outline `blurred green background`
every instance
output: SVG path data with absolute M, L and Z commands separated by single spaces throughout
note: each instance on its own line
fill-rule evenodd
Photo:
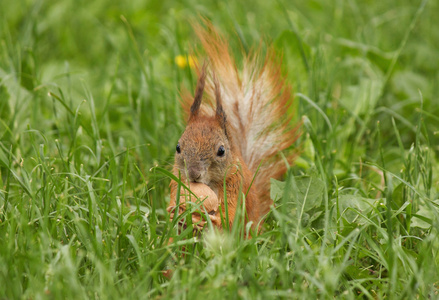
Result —
M 438 282 L 438 226 L 439 80 L 439 1 L 341 1 L 165 1 L 1 0 L 0 9 L 0 298 L 187 298 L 205 295 L 213 298 L 234 297 L 249 298 L 306 297 L 423 298 L 436 297 Z M 164 209 L 169 198 L 169 178 L 162 173 L 172 167 L 175 145 L 184 128 L 179 105 L 180 90 L 193 90 L 197 78 L 190 67 L 176 64 L 176 57 L 185 57 L 200 49 L 191 24 L 207 18 L 227 38 L 239 64 L 245 54 L 259 47 L 264 53 L 271 44 L 283 61 L 282 70 L 295 91 L 295 121 L 303 120 L 303 134 L 296 144 L 301 155 L 286 177 L 286 187 L 274 184 L 274 194 L 282 195 L 261 236 L 253 239 L 228 239 L 226 235 L 201 241 L 186 231 L 174 245 L 167 245 L 166 239 L 176 234 L 175 223 L 170 224 Z M 296 204 L 306 200 L 312 201 L 310 208 L 298 217 Z M 316 193 L 309 199 L 302 195 L 301 185 L 309 184 Z M 170 266 L 175 269 L 175 276 L 168 281 L 160 271 Z

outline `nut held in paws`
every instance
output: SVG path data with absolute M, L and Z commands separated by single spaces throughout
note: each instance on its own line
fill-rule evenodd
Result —
M 215 211 L 215 212 L 218 210 L 219 204 L 218 198 L 214 191 L 208 186 L 202 183 L 190 183 L 190 188 L 192 192 L 200 198 L 200 200 L 204 200 L 203 205 L 208 213 Z M 182 193 L 181 193 L 183 196 L 188 194 L 188 192 L 182 189 Z

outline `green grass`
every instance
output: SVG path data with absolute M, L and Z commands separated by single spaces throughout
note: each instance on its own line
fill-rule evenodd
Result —
M 127 298 L 234 299 L 302 298 L 435 299 L 439 291 L 439 98 L 439 3 L 435 1 L 254 1 L 230 3 L 213 1 L 20 1 L 0 1 L 0 299 Z M 271 43 L 283 57 L 283 69 L 296 94 L 296 120 L 303 119 L 303 133 L 297 144 L 302 154 L 283 182 L 272 181 L 272 194 L 277 204 L 268 217 L 261 234 L 250 239 L 242 238 L 242 226 L 220 234 L 213 232 L 195 238 L 189 228 L 178 236 L 175 223 L 167 220 L 166 206 L 169 199 L 169 178 L 164 170 L 170 170 L 176 142 L 184 127 L 178 102 L 181 88 L 194 89 L 195 77 L 189 68 L 179 68 L 175 63 L 176 55 L 186 55 L 198 45 L 189 21 L 198 19 L 200 15 L 208 18 L 227 36 L 236 55 L 258 46 L 261 40 Z M 174 269 L 172 279 L 164 278 L 162 270 Z M 167 244 L 168 237 L 174 237 L 174 243 Z

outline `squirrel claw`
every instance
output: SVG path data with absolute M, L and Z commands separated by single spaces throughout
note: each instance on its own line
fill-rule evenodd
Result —
M 207 218 L 209 218 L 211 222 L 214 227 L 221 227 L 221 219 L 219 216 L 215 215 L 217 212 L 213 211 L 207 214 L 204 214 L 206 213 L 201 214 L 197 212 L 192 214 L 192 221 L 193 225 L 196 230 L 202 230 L 206 225 L 208 223 Z M 166 210 L 169 212 L 170 220 L 173 220 L 176 215 L 176 206 L 169 206 Z M 186 222 L 184 218 L 179 221 L 179 226 L 185 227 L 186 226 Z M 185 209 L 181 207 L 178 209 L 178 213 L 177 216 L 182 214 L 185 210 Z

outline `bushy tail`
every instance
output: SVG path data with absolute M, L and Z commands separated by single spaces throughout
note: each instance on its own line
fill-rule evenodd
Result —
M 217 32 L 211 24 L 206 24 L 206 29 L 200 25 L 194 26 L 209 61 L 211 70 L 215 73 L 219 80 L 221 89 L 222 104 L 227 116 L 227 120 L 235 132 L 234 141 L 241 151 L 242 156 L 249 169 L 253 172 L 258 172 L 254 182 L 261 196 L 269 202 L 269 178 L 277 178 L 286 171 L 286 163 L 278 153 L 291 147 L 298 136 L 298 127 L 291 124 L 290 108 L 293 98 L 290 85 L 286 83 L 281 73 L 280 63 L 276 59 L 273 50 L 263 57 L 257 52 L 244 58 L 242 70 L 238 71 L 235 61 L 230 54 L 228 43 Z M 206 81 L 205 94 L 205 104 L 202 109 L 207 114 L 213 114 L 215 107 L 214 87 L 211 73 Z M 184 97 L 183 109 L 188 112 L 194 97 Z M 283 153 L 289 162 L 294 158 L 294 151 L 287 151 Z M 269 207 L 263 209 L 268 211 Z

